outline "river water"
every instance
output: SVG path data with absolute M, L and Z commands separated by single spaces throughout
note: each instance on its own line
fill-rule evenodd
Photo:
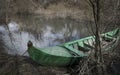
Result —
M 27 43 L 30 39 L 33 42 L 34 46 L 41 48 L 45 47 L 58 45 L 66 42 L 82 38 L 83 37 L 88 35 L 89 34 L 86 27 L 85 26 L 84 27 L 85 23 L 84 21 L 79 21 L 68 18 L 57 18 L 49 19 L 39 16 L 31 16 L 23 17 L 25 16 L 20 16 L 19 19 L 15 20 L 16 19 L 11 20 L 7 25 L 0 25 L 0 39 L 2 44 L 1 44 L 7 53 L 12 54 L 17 54 L 22 55 L 27 49 Z M 24 55 L 28 55 L 27 53 Z

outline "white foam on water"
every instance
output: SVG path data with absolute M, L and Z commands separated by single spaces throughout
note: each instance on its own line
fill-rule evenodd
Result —
M 2 34 L 5 30 L 4 26 L 0 26 L 0 31 Z
M 8 25 L 9 30 L 12 31 L 18 31 L 19 29 L 19 25 L 18 24 L 14 22 L 10 22 Z

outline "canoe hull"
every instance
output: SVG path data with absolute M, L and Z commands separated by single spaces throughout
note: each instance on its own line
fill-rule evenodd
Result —
M 74 64 L 74 63 L 80 59 L 80 57 L 68 57 L 62 56 L 58 56 L 47 54 L 43 52 L 42 52 L 38 49 L 34 47 L 32 47 L 28 49 L 29 56 L 35 61 L 40 64 L 42 65 L 49 66 L 65 66 Z

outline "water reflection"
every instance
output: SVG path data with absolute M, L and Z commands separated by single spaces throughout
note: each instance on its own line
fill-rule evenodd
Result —
M 79 37 L 79 32 L 75 29 L 72 30 L 72 32 L 69 28 L 68 30 L 67 23 L 61 30 L 55 31 L 55 30 L 52 26 L 48 25 L 45 25 L 45 26 L 41 28 L 41 32 L 36 34 L 33 34 L 33 33 L 29 31 L 30 32 L 22 30 L 21 29 L 20 25 L 15 22 L 11 22 L 7 25 L 1 25 L 0 28 L 0 34 L 1 38 L 0 39 L 3 40 L 3 43 L 6 51 L 10 54 L 17 54 L 22 55 L 27 49 L 27 43 L 30 39 L 33 43 L 35 47 L 36 46 L 42 48 L 44 47 L 57 45 L 65 42 L 68 41 L 76 39 L 80 38 Z M 27 53 L 24 55 L 28 55 Z

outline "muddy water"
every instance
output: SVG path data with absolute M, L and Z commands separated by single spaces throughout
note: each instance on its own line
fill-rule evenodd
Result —
M 47 19 L 40 16 L 19 16 L 16 21 L 15 19 L 9 22 L 8 25 L 0 25 L 0 40 L 2 40 L 2 45 L 9 54 L 17 54 L 22 55 L 27 49 L 27 43 L 30 39 L 33 42 L 34 46 L 40 47 L 41 48 L 45 47 L 58 45 L 66 42 L 82 38 L 83 37 L 88 35 L 89 34 L 86 27 L 85 26 L 85 22 L 83 21 L 79 21 L 68 18 L 61 18 Z M 27 53 L 24 55 L 28 55 Z

